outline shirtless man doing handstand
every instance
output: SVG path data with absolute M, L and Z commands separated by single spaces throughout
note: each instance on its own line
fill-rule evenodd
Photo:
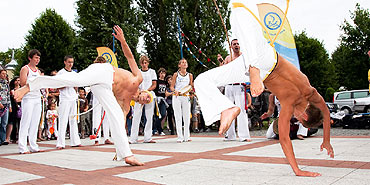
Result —
M 322 124 L 324 133 L 321 149 L 325 148 L 329 156 L 334 158 L 334 152 L 330 142 L 330 114 L 324 100 L 318 92 L 310 84 L 306 76 L 302 73 L 291 63 L 276 53 L 273 47 L 269 45 L 264 37 L 260 26 L 256 20 L 248 10 L 246 4 L 249 4 L 249 8 L 258 12 L 256 2 L 236 0 L 231 0 L 232 9 L 230 19 L 233 34 L 237 37 L 242 49 L 243 54 L 232 62 L 226 65 L 212 69 L 201 74 L 195 79 L 195 88 L 206 124 L 209 125 L 220 119 L 220 124 L 219 135 L 227 131 L 233 120 L 240 114 L 240 108 L 238 107 L 221 94 L 217 87 L 232 83 L 242 83 L 250 80 L 252 96 L 256 97 L 263 92 L 265 85 L 280 100 L 281 108 L 278 125 L 279 129 L 279 138 L 281 146 L 288 162 L 297 176 L 319 176 L 319 173 L 300 170 L 295 157 L 291 141 L 289 137 L 290 127 L 290 118 L 294 115 L 306 128 L 317 127 Z
M 126 42 L 122 29 L 118 26 L 114 26 L 115 34 L 113 34 L 116 39 L 120 41 L 124 54 L 128 61 L 131 72 L 126 70 L 114 67 L 108 63 L 101 63 L 97 60 L 87 68 L 79 73 L 71 74 L 66 74 L 55 76 L 40 76 L 29 82 L 24 86 L 15 92 L 15 99 L 19 101 L 26 93 L 44 88 L 76 87 L 91 86 L 91 90 L 102 105 L 111 123 L 111 132 L 115 147 L 116 148 L 117 158 L 119 160 L 124 158 L 126 163 L 135 166 L 140 166 L 145 164 L 136 159 L 130 150 L 128 140 L 125 129 L 125 118 L 130 109 L 130 101 L 133 100 L 142 104 L 146 104 L 151 102 L 153 98 L 150 94 L 145 91 L 140 91 L 138 88 L 143 79 L 139 69 L 129 47 Z

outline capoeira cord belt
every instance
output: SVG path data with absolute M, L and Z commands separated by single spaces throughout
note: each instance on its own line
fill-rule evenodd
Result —
M 270 44 L 273 48 L 275 48 L 274 43 L 276 40 L 282 29 L 284 24 L 286 21 L 287 12 L 289 7 L 289 4 L 290 0 L 287 0 L 287 6 L 286 10 L 284 14 L 284 18 L 282 23 L 277 33 L 273 39 L 271 39 L 270 35 L 266 28 L 253 12 L 242 3 L 234 2 L 233 4 L 232 2 L 233 8 L 237 8 L 240 7 L 244 8 L 252 14 L 253 16 L 258 22 L 267 34 L 268 38 L 269 38 Z

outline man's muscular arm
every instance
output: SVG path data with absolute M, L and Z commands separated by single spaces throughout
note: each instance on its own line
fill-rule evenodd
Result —
M 293 149 L 293 147 L 289 136 L 290 128 L 290 119 L 293 113 L 293 104 L 289 102 L 282 102 L 281 100 L 281 112 L 280 112 L 278 125 L 279 137 L 280 144 L 287 159 L 294 172 L 297 176 L 309 176 L 313 177 L 320 176 L 320 174 L 315 172 L 303 171 L 299 169 L 295 156 Z
M 267 118 L 267 117 L 271 117 L 273 115 L 275 108 L 274 96 L 275 97 L 273 94 L 270 94 L 269 97 L 269 105 L 267 113 L 266 111 L 263 115 L 262 114 L 260 118 L 263 120 Z
M 323 148 L 324 148 L 327 150 L 328 156 L 329 154 L 331 158 L 334 158 L 334 152 L 332 147 L 330 143 L 330 113 L 326 105 L 324 100 L 320 94 L 319 94 L 315 88 L 312 88 L 311 96 L 308 99 L 309 102 L 313 104 L 322 111 L 323 115 L 323 132 L 324 130 L 323 142 L 320 148 L 322 152 Z
M 116 39 L 120 41 L 122 49 L 126 58 L 127 58 L 129 66 L 131 70 L 132 74 L 140 79 L 142 79 L 141 73 L 139 69 L 132 53 L 129 47 L 126 42 L 122 29 L 119 26 L 115 25 L 114 28 L 115 33 L 112 33 L 112 34 Z

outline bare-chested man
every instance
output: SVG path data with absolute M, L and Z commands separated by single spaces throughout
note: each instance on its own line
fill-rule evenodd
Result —
M 241 111 L 237 118 L 238 123 L 237 126 L 239 141 L 251 141 L 249 130 L 248 116 L 245 108 L 246 100 L 249 106 L 251 103 L 251 101 L 249 93 L 245 93 L 246 89 L 245 83 L 231 83 L 225 86 L 225 95 L 241 109 Z M 223 66 L 233 61 L 237 58 L 242 55 L 240 48 L 239 43 L 237 39 L 233 39 L 231 42 L 232 51 L 232 55 L 228 55 L 223 62 Z M 230 127 L 227 131 L 225 135 L 225 141 L 231 141 L 236 140 L 235 121 L 233 121 Z M 221 61 L 223 57 L 219 56 L 218 60 Z
M 118 26 L 114 26 L 115 34 L 113 34 L 116 39 L 120 41 L 124 54 L 127 59 L 132 72 L 122 69 L 114 67 L 108 63 L 96 63 L 91 65 L 81 72 L 73 74 L 66 74 L 55 76 L 41 76 L 36 78 L 20 89 L 15 92 L 15 99 L 19 101 L 24 95 L 30 91 L 45 88 L 76 87 L 91 86 L 91 90 L 102 105 L 111 123 L 112 136 L 115 146 L 118 160 L 124 158 L 126 163 L 132 165 L 145 165 L 134 157 L 130 149 L 125 129 L 125 116 L 130 110 L 129 106 L 131 100 L 137 101 L 141 104 L 146 104 L 152 102 L 152 96 L 148 93 L 144 91 L 140 91 L 138 88 L 143 79 L 139 69 L 129 47 L 126 42 L 122 29 Z
M 238 39 L 243 50 L 243 54 L 232 62 L 228 64 L 208 71 L 199 75 L 195 80 L 195 87 L 205 121 L 209 124 L 220 119 L 221 123 L 219 133 L 222 134 L 229 128 L 231 123 L 240 112 L 240 109 L 218 91 L 217 86 L 220 86 L 232 83 L 241 83 L 251 80 L 251 86 L 252 96 L 256 96 L 262 93 L 263 89 L 263 84 L 280 100 L 281 106 L 281 110 L 279 120 L 279 137 L 280 143 L 286 157 L 294 172 L 298 176 L 319 176 L 319 173 L 300 170 L 294 155 L 292 144 L 289 137 L 290 125 L 289 121 L 293 114 L 305 127 L 316 127 L 323 123 L 324 133 L 321 149 L 325 148 L 329 156 L 334 158 L 334 152 L 330 142 L 330 122 L 329 111 L 323 99 L 317 91 L 310 84 L 306 76 L 302 73 L 292 64 L 282 57 L 277 55 L 276 51 L 268 44 L 263 36 L 260 25 L 257 21 L 247 9 L 245 4 L 248 4 L 249 9 L 257 11 L 257 5 L 249 1 L 231 0 L 232 11 L 230 16 L 231 22 L 232 32 Z

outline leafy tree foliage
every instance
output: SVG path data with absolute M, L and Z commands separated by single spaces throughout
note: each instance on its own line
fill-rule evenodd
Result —
M 361 8 L 359 3 L 357 4 L 355 10 L 351 14 L 351 19 L 353 20 L 353 24 L 346 20 L 344 22 L 340 27 L 344 33 L 341 36 L 341 40 L 340 45 L 335 51 L 332 55 L 332 59 L 335 64 L 340 86 L 345 86 L 348 90 L 355 89 L 363 89 L 368 88 L 368 82 L 367 78 L 368 72 L 370 66 L 369 59 L 367 53 L 370 49 L 370 17 L 369 10 Z
M 315 87 L 322 96 L 325 96 L 328 87 L 338 88 L 336 80 L 335 67 L 330 61 L 327 52 L 323 46 L 322 42 L 321 42 L 314 38 L 309 38 L 305 32 L 300 33 L 295 35 L 296 45 L 300 63 L 301 70 L 309 79 L 312 86 Z
M 38 49 L 41 53 L 41 59 L 38 67 L 44 69 L 47 74 L 53 70 L 58 70 L 64 67 L 63 59 L 65 55 L 73 55 L 73 46 L 75 38 L 74 32 L 70 25 L 59 15 L 52 9 L 46 9 L 46 11 L 42 13 L 40 17 L 36 19 L 32 26 L 32 27 L 28 34 L 25 38 L 26 42 L 24 48 L 23 46 L 21 57 L 17 58 L 18 66 L 16 70 L 16 74 L 18 74 L 21 67 L 29 62 L 28 57 L 28 51 L 32 49 Z
M 224 48 L 225 35 L 222 24 L 212 0 L 196 0 L 192 1 L 174 0 L 156 0 L 152 1 L 138 0 L 138 4 L 145 20 L 143 32 L 146 52 L 152 62 L 150 67 L 156 69 L 163 67 L 167 69 L 169 74 L 178 70 L 177 64 L 180 59 L 180 48 L 178 40 L 178 32 L 177 17 L 181 18 L 181 29 L 198 48 L 217 64 L 217 54 L 220 53 L 225 56 L 227 52 Z M 189 66 L 188 70 L 196 75 L 208 69 L 195 60 L 185 48 L 183 48 L 184 58 L 187 59 Z M 207 62 L 207 58 L 198 52 L 196 48 L 190 45 L 189 41 L 183 40 L 184 43 L 185 41 L 197 58 L 201 60 L 204 64 L 210 68 L 216 67 L 211 62 Z M 229 12 L 227 8 L 228 0 L 219 0 L 218 5 L 224 19 L 226 19 L 226 24 L 229 26 L 228 22 Z
M 139 30 L 140 30 L 142 24 L 142 20 L 137 8 L 133 4 L 133 0 L 78 0 L 76 3 L 78 16 L 76 20 L 76 23 L 79 28 L 78 35 L 78 41 L 75 48 L 78 52 L 77 56 L 77 60 L 79 63 L 79 69 L 82 69 L 88 66 L 96 58 L 97 54 L 96 47 L 106 46 L 112 49 L 113 43 L 112 33 L 114 25 L 118 25 L 123 29 L 126 40 L 136 58 L 139 58 L 136 49 L 140 34 Z M 115 47 L 117 50 L 117 59 L 120 67 L 128 68 L 128 65 L 126 61 L 119 42 L 115 42 Z

